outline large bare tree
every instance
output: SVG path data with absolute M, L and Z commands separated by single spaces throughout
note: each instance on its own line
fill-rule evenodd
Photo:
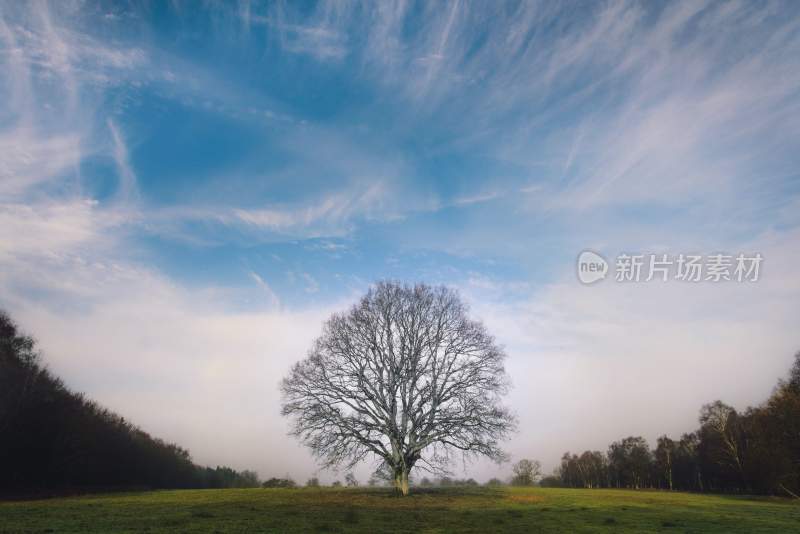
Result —
M 453 454 L 460 452 L 466 458 L 481 455 L 502 462 L 506 457 L 499 444 L 515 428 L 515 418 L 500 402 L 510 386 L 504 367 L 505 354 L 482 324 L 468 317 L 466 307 L 455 290 L 421 284 L 412 286 L 391 282 L 379 282 L 350 311 L 335 314 L 325 323 L 322 335 L 315 341 L 307 357 L 294 365 L 282 383 L 283 403 L 282 413 L 292 418 L 294 435 L 307 445 L 325 467 L 351 467 L 363 460 L 373 458 L 391 470 L 397 490 L 407 495 L 409 472 L 415 467 L 433 472 L 442 472 Z

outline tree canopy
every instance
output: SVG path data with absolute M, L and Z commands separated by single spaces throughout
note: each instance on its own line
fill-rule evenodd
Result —
M 283 414 L 292 418 L 293 432 L 315 455 L 326 468 L 343 465 L 349 468 L 368 458 L 375 458 L 391 470 L 397 489 L 407 495 L 409 471 L 415 467 L 434 472 L 443 471 L 454 451 L 467 457 L 481 455 L 500 461 L 507 458 L 499 444 L 515 428 L 515 418 L 501 403 L 502 396 L 509 390 L 509 380 L 504 368 L 505 353 L 480 322 L 469 318 L 467 308 L 455 290 L 442 286 L 408 285 L 392 282 L 380 282 L 372 287 L 362 299 L 347 312 L 335 314 L 325 323 L 322 334 L 314 343 L 307 357 L 293 366 L 288 376 L 282 381 Z

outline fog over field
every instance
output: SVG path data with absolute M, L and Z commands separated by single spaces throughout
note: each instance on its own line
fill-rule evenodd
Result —
M 318 472 L 311 455 L 288 435 L 278 385 L 293 363 L 303 358 L 331 313 L 349 308 L 378 279 L 454 286 L 504 348 L 514 388 L 505 400 L 519 418 L 519 432 L 505 445 L 512 458 L 538 458 L 549 473 L 565 451 L 605 450 L 611 441 L 631 435 L 677 437 L 696 428 L 700 405 L 720 398 L 738 409 L 764 401 L 800 346 L 800 4 L 789 2 L 444 3 L 324 2 L 309 6 L 241 1 L 201 11 L 181 2 L 122 7 L 68 2 L 0 3 L 0 306 L 38 340 L 49 367 L 71 385 L 155 435 L 188 447 L 197 463 L 257 470 L 262 477 L 342 479 L 345 473 Z M 648 278 L 650 255 L 731 255 L 730 280 L 677 281 L 674 262 L 665 281 Z M 610 264 L 607 278 L 586 286 L 576 277 L 576 259 L 583 250 L 597 251 Z M 456 459 L 453 473 L 482 480 L 510 475 L 510 466 L 481 461 L 465 466 Z M 622 254 L 644 256 L 641 280 L 617 281 Z M 756 279 L 736 280 L 737 255 L 763 258 Z M 356 474 L 364 482 L 374 466 L 366 463 Z

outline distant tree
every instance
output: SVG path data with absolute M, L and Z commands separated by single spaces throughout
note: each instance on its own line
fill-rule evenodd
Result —
M 320 486 L 319 478 L 315 477 L 310 477 L 306 482 L 305 487 L 310 488 L 316 488 Z
M 656 450 L 654 452 L 654 457 L 659 480 L 665 482 L 665 487 L 671 490 L 674 489 L 674 469 L 677 444 L 665 435 L 658 438 Z
M 800 498 L 800 352 L 797 352 L 787 380 L 779 382 L 777 387 L 763 408 L 761 423 L 762 453 L 769 452 L 772 478 L 769 485 L 779 494 Z
M 40 380 L 52 382 L 53 388 L 62 385 L 50 377 L 48 372 L 40 366 L 40 356 L 31 337 L 18 332 L 17 326 L 5 312 L 0 311 L 0 435 L 7 437 L 13 423 L 19 418 L 19 414 L 28 406 L 28 400 L 37 392 L 35 386 Z
M 732 407 L 718 400 L 714 402 L 703 406 L 700 416 L 701 433 L 704 443 L 704 450 L 711 461 L 724 470 L 729 467 L 735 474 L 736 482 L 741 486 L 746 486 L 745 463 L 745 452 L 746 442 L 743 438 L 743 429 L 739 415 Z
M 779 388 L 784 388 L 784 387 L 794 393 L 800 394 L 800 350 L 794 355 L 794 363 L 789 373 L 789 377 L 784 383 L 783 381 L 779 383 Z
M 683 434 L 678 442 L 674 452 L 674 480 L 677 481 L 677 488 L 685 490 L 703 491 L 703 479 L 698 457 L 699 438 L 696 432 Z
M 800 353 L 797 353 L 787 380 L 781 380 L 767 401 L 759 406 L 750 408 L 730 418 L 726 431 L 731 435 L 727 440 L 721 437 L 709 439 L 704 451 L 719 451 L 720 445 L 729 451 L 728 457 L 733 458 L 731 451 L 736 448 L 740 462 L 728 462 L 729 470 L 741 474 L 742 481 L 741 488 L 733 487 L 735 491 L 770 493 L 800 498 Z M 734 447 L 728 443 L 733 441 Z
M 239 473 L 237 479 L 235 483 L 235 487 L 244 488 L 256 488 L 260 486 L 259 478 L 257 473 L 253 471 L 246 470 Z
M 578 456 L 567 451 L 562 455 L 560 467 L 558 469 L 562 482 L 563 486 L 568 487 L 582 487 L 583 485 L 579 473 L 579 469 L 577 468 Z
M 631 436 L 610 445 L 608 455 L 610 476 L 618 487 L 638 489 L 649 485 L 652 460 L 652 455 L 647 442 L 644 438 Z
M 541 476 L 541 463 L 537 460 L 522 459 L 512 466 L 513 474 L 512 485 L 521 486 L 527 486 L 534 485 Z
M 345 484 L 349 487 L 356 487 L 360 484 L 359 483 L 354 474 L 351 472 L 352 473 L 347 473 L 345 477 Z
M 428 477 L 424 477 L 420 480 L 419 485 L 421 487 L 430 487 L 434 484 L 433 483 Z
M 391 467 L 382 462 L 377 469 L 372 473 L 371 477 L 376 481 L 377 485 L 390 485 L 394 484 L 394 473 Z
M 608 461 L 606 456 L 599 451 L 585 451 L 579 459 L 581 466 L 580 470 L 583 474 L 583 486 L 587 488 L 595 488 L 606 487 L 608 484 Z
M 293 419 L 293 434 L 309 447 L 325 467 L 344 465 L 351 467 L 369 456 L 377 457 L 392 470 L 395 487 L 405 496 L 408 492 L 409 473 L 417 464 L 434 471 L 446 465 L 453 451 L 458 451 L 466 457 L 481 455 L 500 461 L 506 458 L 499 444 L 515 427 L 515 419 L 500 403 L 509 383 L 504 367 L 505 354 L 482 324 L 468 317 L 466 307 L 453 289 L 423 285 L 410 286 L 391 282 L 380 282 L 371 288 L 361 301 L 348 312 L 335 314 L 328 320 L 306 359 L 296 364 L 282 383 L 283 414 Z
M 287 489 L 296 487 L 296 483 L 290 478 L 279 478 L 273 477 L 261 483 L 263 488 L 282 488 Z
M 330 485 L 333 487 L 337 488 L 342 486 L 342 482 L 338 480 L 336 480 Z
M 560 478 L 560 485 L 567 487 L 598 488 L 607 486 L 608 482 L 608 462 L 606 456 L 598 451 L 585 451 L 579 456 L 568 452 L 563 455 L 557 476 Z
M 498 478 L 492 478 L 486 482 L 486 486 L 495 487 L 504 485 L 503 481 Z

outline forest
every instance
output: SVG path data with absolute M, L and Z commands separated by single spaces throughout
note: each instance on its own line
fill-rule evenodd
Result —
M 797 497 L 800 492 L 800 353 L 797 353 L 787 379 L 780 380 L 769 398 L 762 404 L 740 412 L 719 400 L 702 406 L 699 417 L 699 427 L 675 440 L 665 435 L 658 438 L 654 450 L 643 437 L 631 436 L 612 443 L 606 452 L 588 450 L 580 454 L 565 453 L 554 474 L 542 480 L 542 485 L 584 488 L 651 488 L 702 492 L 767 494 Z
M 126 419 L 69 388 L 43 365 L 33 339 L 21 333 L 7 314 L 0 311 L 0 443 L 0 493 L 16 495 L 92 490 L 168 488 L 217 488 L 258 486 L 256 473 L 249 471 L 240 472 L 226 467 L 202 467 L 194 464 L 188 451 L 175 444 L 153 437 Z

